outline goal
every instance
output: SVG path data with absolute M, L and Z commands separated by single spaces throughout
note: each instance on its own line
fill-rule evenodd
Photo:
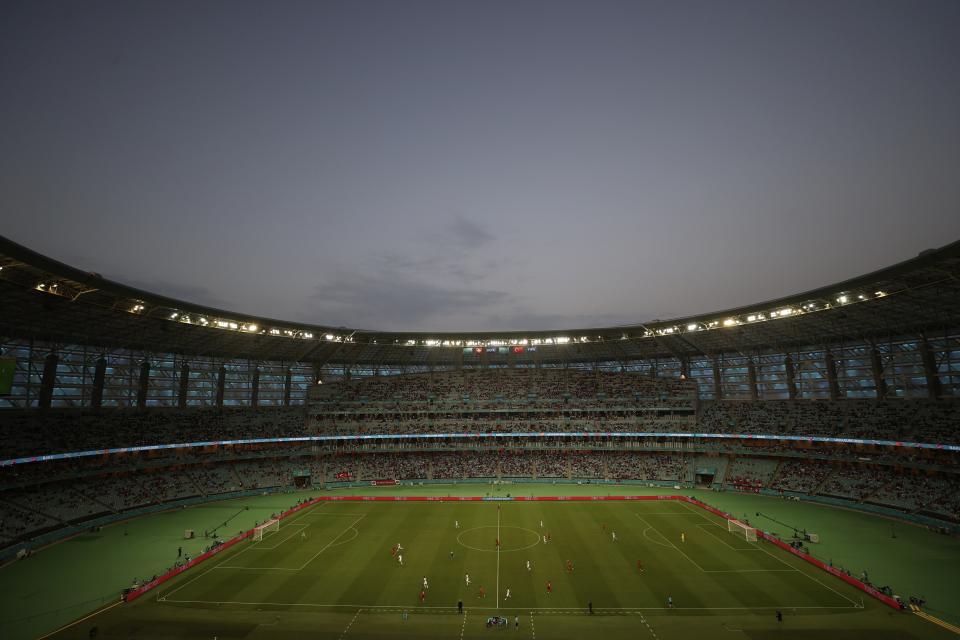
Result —
M 274 532 L 279 531 L 279 520 L 275 519 L 272 519 L 254 528 L 253 539 L 255 541 L 262 541 L 265 533 Z
M 732 519 L 727 520 L 728 527 L 728 531 L 737 534 L 738 536 L 743 535 L 747 541 L 753 542 L 757 541 L 756 529 L 738 520 Z

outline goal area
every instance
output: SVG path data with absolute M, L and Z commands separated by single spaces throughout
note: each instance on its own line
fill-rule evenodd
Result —
M 277 519 L 272 519 L 254 528 L 253 537 L 251 538 L 255 541 L 262 541 L 265 533 L 274 532 L 279 531 L 279 525 L 280 521 Z
M 738 520 L 732 519 L 727 519 L 728 528 L 728 532 L 734 533 L 739 536 L 743 536 L 748 541 L 755 542 L 757 539 L 756 529 Z

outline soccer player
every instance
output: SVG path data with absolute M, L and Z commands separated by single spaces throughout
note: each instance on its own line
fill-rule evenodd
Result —
M 547 540 L 548 542 L 552 541 L 552 537 L 550 532 L 548 531 L 546 535 Z
M 668 608 L 673 608 L 673 603 L 672 596 L 668 596 L 667 602 L 668 606 Z
M 543 544 L 546 544 L 547 542 L 547 538 L 545 534 L 543 537 Z
M 528 572 L 532 571 L 531 563 L 528 559 L 526 562 L 526 569 Z
M 422 589 L 420 593 L 420 600 L 421 604 L 423 604 L 425 600 L 426 593 L 425 590 Z
M 685 532 L 681 532 L 681 542 L 684 543 L 685 541 Z
M 403 558 L 402 554 L 398 554 L 397 556 L 398 560 L 398 565 L 402 567 L 403 565 Z
M 479 586 L 479 590 L 478 597 L 481 598 L 485 598 L 486 596 L 486 592 L 485 588 L 481 585 Z
M 455 529 L 459 529 L 460 527 L 459 521 L 457 520 L 455 520 Z
M 454 558 L 454 553 L 451 549 L 450 554 L 450 559 L 453 560 Z
M 541 529 L 544 527 L 543 521 L 541 520 L 540 519 L 539 525 Z
M 616 542 L 617 540 L 617 536 L 615 531 L 613 531 L 611 532 L 612 538 L 612 542 Z
M 511 597 L 511 593 L 510 588 L 507 588 L 506 590 L 506 594 L 504 598 L 504 600 L 508 599 Z
M 425 590 L 429 588 L 428 582 L 426 577 L 424 575 L 423 580 L 423 589 Z
M 500 547 L 500 542 L 499 538 L 496 538 L 495 541 L 495 545 L 498 550 Z
M 547 582 L 546 580 L 546 592 L 548 596 L 552 594 L 552 582 L 548 580 Z
M 637 566 L 638 572 L 644 572 L 643 562 L 642 561 L 638 559 L 637 562 Z
M 471 583 L 470 577 L 468 573 L 466 574 L 465 575 L 465 586 L 469 587 Z
M 396 546 L 393 546 L 391 549 L 391 556 L 395 556 L 396 555 L 398 550 Z
M 573 572 L 574 569 L 572 561 L 568 559 L 566 563 L 566 568 L 567 572 Z

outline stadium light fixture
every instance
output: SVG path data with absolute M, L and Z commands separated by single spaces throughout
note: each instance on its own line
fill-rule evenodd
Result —
M 841 295 L 837 298 L 837 302 L 841 304 L 846 304 L 848 301 L 848 297 L 845 295 Z
M 698 325 L 695 323 L 691 323 L 687 325 L 687 331 L 694 331 L 698 329 Z
M 723 326 L 728 327 L 734 326 L 737 324 L 737 320 L 733 318 L 728 318 L 723 321 Z

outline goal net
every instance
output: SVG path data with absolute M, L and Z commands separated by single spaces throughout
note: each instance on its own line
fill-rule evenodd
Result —
M 740 521 L 733 519 L 727 520 L 728 527 L 728 531 L 734 533 L 739 536 L 743 536 L 748 541 L 756 542 L 757 540 L 756 529 Z
M 275 519 L 268 521 L 265 523 L 254 528 L 253 539 L 255 541 L 262 541 L 265 533 L 276 532 L 279 530 L 279 520 Z

